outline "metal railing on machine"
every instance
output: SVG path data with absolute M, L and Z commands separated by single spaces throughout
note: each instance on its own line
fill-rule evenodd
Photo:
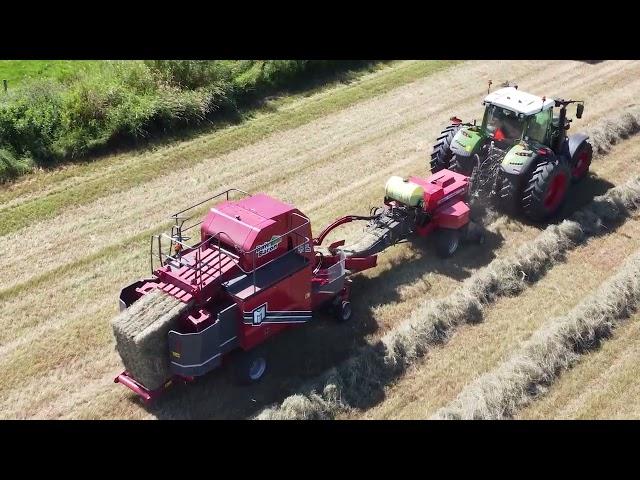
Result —
M 231 188 L 207 198 L 193 205 L 173 214 L 168 217 L 174 220 L 174 224 L 171 229 L 171 235 L 164 234 L 154 235 L 151 238 L 150 253 L 150 264 L 152 274 L 154 270 L 154 258 L 157 257 L 161 267 L 166 264 L 166 259 L 169 259 L 180 262 L 181 252 L 184 250 L 192 250 L 196 248 L 200 248 L 208 239 L 201 240 L 198 244 L 190 245 L 184 243 L 192 239 L 184 234 L 203 223 L 203 219 L 191 225 L 184 227 L 184 223 L 191 218 L 184 214 L 206 203 L 225 195 L 227 201 L 229 200 L 231 192 L 237 192 L 245 196 L 251 196 L 248 192 L 235 188 Z M 162 245 L 161 241 L 163 238 L 169 240 L 169 252 L 174 251 L 178 257 L 177 259 L 171 255 L 164 254 L 162 251 Z M 154 246 L 157 240 L 158 249 L 157 256 L 154 251 Z M 163 261 L 163 254 L 165 258 Z

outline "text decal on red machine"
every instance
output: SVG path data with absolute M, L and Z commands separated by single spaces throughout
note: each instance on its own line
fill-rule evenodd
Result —
M 264 243 L 259 245 L 256 248 L 258 258 L 259 257 L 263 256 L 271 252 L 276 250 L 281 241 L 282 237 L 274 235 L 270 240 Z
M 265 303 L 254 310 L 253 313 L 252 324 L 255 325 L 259 325 L 263 322 L 266 317 L 267 313 L 267 303 Z

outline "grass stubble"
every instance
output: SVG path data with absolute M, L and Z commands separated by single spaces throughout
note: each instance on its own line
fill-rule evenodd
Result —
M 572 367 L 585 354 L 599 347 L 602 341 L 611 337 L 615 328 L 637 311 L 640 300 L 640 250 L 627 259 L 623 266 L 591 295 L 585 298 L 567 314 L 550 320 L 533 334 L 517 351 L 494 369 L 482 375 L 466 386 L 454 400 L 433 415 L 433 419 L 511 419 L 516 412 L 548 391 L 549 386 L 566 370 Z

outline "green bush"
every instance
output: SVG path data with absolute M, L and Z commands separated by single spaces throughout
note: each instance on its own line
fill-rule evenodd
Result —
M 354 67 L 354 62 L 291 60 L 247 61 L 165 61 L 110 61 L 91 69 L 82 69 L 64 81 L 49 79 L 29 81 L 0 99 L 0 181 L 20 175 L 35 165 L 44 167 L 104 150 L 124 141 L 136 141 L 191 125 L 196 125 L 217 115 L 235 111 L 275 91 L 293 87 L 315 77 Z
M 62 90 L 60 84 L 52 80 L 45 80 L 34 82 L 23 88 L 15 90 L 6 96 L 0 104 L 0 148 L 5 148 L 18 154 L 46 160 L 51 154 L 51 147 L 60 132 L 61 122 L 61 108 Z
M 15 178 L 16 177 L 26 173 L 32 169 L 32 165 L 28 159 L 20 158 L 16 157 L 13 153 L 6 149 L 0 149 L 0 178 L 5 179 Z

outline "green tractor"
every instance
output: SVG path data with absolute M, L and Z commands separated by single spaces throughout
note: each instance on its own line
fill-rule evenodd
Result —
M 571 184 L 578 182 L 587 176 L 593 153 L 587 135 L 580 133 L 567 136 L 566 132 L 572 120 L 567 118 L 567 105 L 577 103 L 576 117 L 581 119 L 584 108 L 583 101 L 542 98 L 519 90 L 516 86 L 507 86 L 488 94 L 484 100 L 485 111 L 481 125 L 463 123 L 460 119 L 453 117 L 449 126 L 440 133 L 431 155 L 430 168 L 433 173 L 445 168 L 470 176 L 473 194 L 485 193 L 497 199 L 499 206 L 511 213 L 521 213 L 535 221 L 541 221 L 555 214 L 563 204 Z M 559 108 L 558 115 L 554 116 L 554 107 Z

